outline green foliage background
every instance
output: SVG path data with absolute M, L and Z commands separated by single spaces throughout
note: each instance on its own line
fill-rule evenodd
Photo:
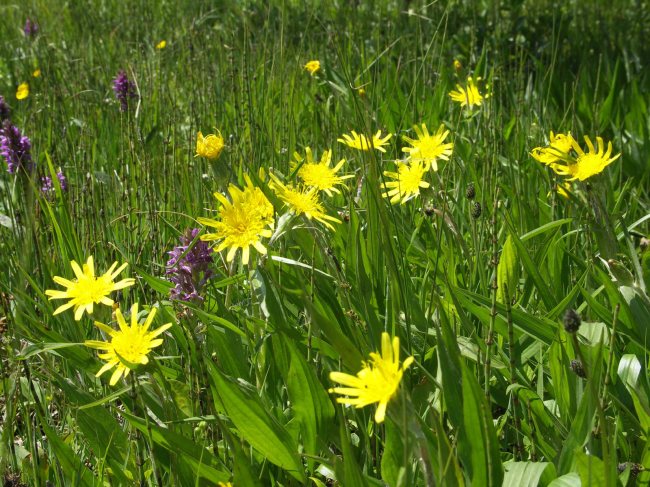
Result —
M 8 485 L 210 485 L 231 480 L 234 485 L 391 485 L 647 485 L 650 481 L 650 429 L 648 252 L 650 151 L 649 75 L 650 8 L 639 1 L 267 2 L 30 0 L 0 4 L 0 92 L 13 107 L 12 120 L 32 141 L 38 176 L 64 170 L 71 188 L 48 201 L 39 194 L 39 179 L 0 175 L 1 411 L 0 471 Z M 350 217 L 332 233 L 318 225 L 293 223 L 269 247 L 269 256 L 249 267 L 229 266 L 219 257 L 203 305 L 190 308 L 168 300 L 170 285 L 164 278 L 165 264 L 180 235 L 218 205 L 211 194 L 271 168 L 288 176 L 290 155 L 307 145 L 319 154 L 330 147 L 357 176 L 342 195 L 328 201 L 328 212 Z M 137 387 L 127 381 L 113 387 L 94 377 L 102 362 L 80 343 L 98 334 L 88 317 L 76 323 L 70 311 L 57 316 L 42 290 L 54 288 L 53 275 L 70 277 L 69 260 L 85 261 L 92 254 L 99 270 L 123 260 L 138 284 L 116 297 L 124 311 L 135 301 L 160 308 L 156 325 L 174 322 L 150 364 L 137 370 Z M 382 330 L 401 337 L 402 356 L 415 356 L 383 426 L 373 423 L 374 408 L 342 408 L 327 392 L 332 369 L 355 374 L 369 353 L 378 349 Z M 404 206 L 391 207 L 379 194 L 382 172 L 402 156 L 400 136 L 422 121 L 432 130 L 444 122 L 455 144 L 453 157 L 431 176 L 431 188 Z M 552 191 L 559 178 L 528 155 L 531 148 L 545 144 L 550 130 L 610 139 L 621 158 L 564 199 Z M 470 74 L 484 78 L 492 95 L 487 104 L 470 113 L 452 104 L 447 93 Z M 379 129 L 395 133 L 386 154 L 354 152 L 335 141 L 345 131 L 372 133 Z M 136 81 L 141 101 L 123 114 L 114 98 L 111 81 L 120 68 Z M 222 131 L 228 147 L 215 163 L 194 157 L 196 132 Z M 564 332 L 561 319 L 566 309 L 576 308 L 584 320 L 577 337 Z M 31 41 L 21 31 L 27 16 L 39 22 L 40 34 Z M 474 203 L 464 196 L 471 182 L 482 209 L 479 219 L 471 216 Z M 20 82 L 30 81 L 31 96 L 19 103 L 13 93 Z M 322 71 L 313 78 L 301 68 L 310 59 L 321 60 Z M 93 317 L 108 324 L 111 309 L 103 308 Z M 571 361 L 580 360 L 586 378 L 574 374 Z M 164 51 L 153 48 L 162 38 L 168 42 Z M 355 185 L 364 178 L 359 199 Z

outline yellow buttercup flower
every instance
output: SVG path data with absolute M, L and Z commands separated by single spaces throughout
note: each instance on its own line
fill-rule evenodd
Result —
M 355 376 L 340 372 L 330 372 L 330 380 L 345 386 L 328 389 L 330 393 L 340 394 L 349 397 L 338 397 L 336 402 L 348 405 L 353 405 L 357 408 L 361 408 L 373 403 L 379 403 L 375 415 L 375 421 L 379 423 L 384 422 L 387 405 L 391 398 L 395 396 L 404 372 L 414 361 L 413 357 L 406 358 L 400 368 L 399 359 L 399 337 L 394 337 L 391 342 L 389 334 L 384 332 L 381 339 L 382 346 L 381 355 L 377 353 L 370 353 L 370 362 L 363 362 L 363 368 Z
M 339 189 L 335 186 L 343 184 L 345 180 L 353 177 L 353 175 L 348 175 L 338 176 L 337 173 L 342 167 L 346 161 L 342 158 L 335 167 L 330 167 L 332 154 L 331 150 L 325 150 L 322 155 L 319 163 L 314 161 L 313 155 L 310 147 L 306 147 L 304 159 L 298 152 L 294 152 L 295 165 L 302 164 L 297 174 L 306 186 L 315 188 L 319 191 L 324 191 L 329 197 L 333 193 L 340 193 Z
M 93 313 L 94 304 L 101 303 L 110 306 L 115 302 L 107 296 L 112 292 L 131 286 L 136 282 L 133 278 L 123 279 L 117 283 L 113 282 L 119 273 L 128 266 L 126 262 L 116 269 L 117 262 L 113 263 L 105 274 L 95 277 L 94 261 L 91 255 L 81 269 L 76 261 L 71 261 L 71 267 L 77 279 L 70 280 L 57 276 L 53 278 L 55 282 L 67 288 L 67 290 L 46 290 L 45 294 L 50 296 L 49 300 L 56 299 L 70 299 L 70 301 L 56 309 L 53 314 L 56 315 L 74 306 L 75 320 L 80 320 L 85 310 L 89 314 Z
M 138 303 L 134 303 L 131 309 L 131 322 L 129 326 L 119 308 L 114 311 L 119 325 L 118 331 L 102 323 L 96 321 L 95 325 L 109 336 L 110 341 L 85 340 L 85 346 L 104 351 L 97 356 L 107 362 L 96 374 L 99 378 L 104 372 L 114 368 L 109 384 L 113 387 L 122 376 L 126 377 L 134 366 L 148 364 L 149 360 L 147 356 L 152 349 L 162 344 L 163 340 L 157 337 L 173 325 L 168 323 L 152 331 L 148 331 L 156 314 L 156 308 L 152 308 L 143 324 L 138 324 Z
M 155 48 L 159 50 L 161 50 L 165 48 L 167 44 L 166 40 L 162 40 L 157 44 L 156 44 Z
M 329 222 L 342 223 L 339 219 L 326 214 L 323 206 L 319 199 L 316 187 L 308 188 L 296 188 L 290 185 L 285 185 L 273 174 L 271 174 L 271 181 L 270 185 L 279 198 L 284 202 L 292 213 L 296 215 L 303 215 L 310 220 L 314 219 L 322 223 L 333 231 L 334 227 Z
M 453 65 L 454 69 L 457 73 L 462 69 L 462 65 L 460 61 L 456 59 L 453 61 Z
M 353 130 L 350 135 L 344 134 L 336 140 L 348 146 L 359 150 L 368 151 L 374 148 L 385 153 L 386 151 L 384 147 L 393 134 L 389 133 L 383 138 L 381 138 L 381 131 L 378 131 L 371 139 L 362 134 L 359 134 Z
M 448 160 L 453 150 L 453 143 L 443 143 L 450 131 L 445 129 L 444 125 L 440 125 L 439 129 L 434 135 L 430 135 L 425 124 L 423 122 L 421 128 L 416 125 L 413 127 L 417 135 L 418 139 L 412 139 L 406 136 L 401 137 L 413 147 L 404 147 L 402 151 L 409 154 L 409 161 L 425 163 L 427 169 L 432 168 L 436 172 L 438 168 L 437 163 L 438 159 Z
M 390 199 L 390 204 L 403 204 L 420 194 L 420 188 L 427 188 L 431 185 L 422 179 L 428 169 L 423 161 L 414 161 L 409 164 L 400 164 L 397 172 L 384 172 L 384 176 L 394 179 L 394 181 L 385 182 L 382 187 L 387 191 L 381 195 Z
M 596 137 L 598 147 L 597 151 L 588 136 L 583 136 L 588 147 L 588 152 L 585 153 L 575 140 L 572 140 L 572 147 L 578 155 L 574 162 L 570 160 L 568 164 L 551 163 L 550 166 L 557 174 L 565 176 L 571 176 L 568 181 L 578 180 L 583 181 L 590 177 L 600 173 L 610 164 L 620 157 L 621 153 L 610 158 L 613 149 L 612 142 L 608 142 L 606 151 L 602 137 Z
M 308 71 L 312 76 L 321 69 L 321 66 L 320 61 L 316 60 L 311 60 L 304 65 L 304 69 Z
M 16 93 L 16 99 L 21 100 L 22 100 L 28 97 L 29 93 L 29 86 L 27 82 L 22 82 L 18 87 Z
M 32 76 L 35 78 L 37 78 L 41 76 L 41 70 L 37 68 L 37 69 L 33 71 Z
M 196 151 L 195 157 L 205 157 L 209 159 L 215 159 L 219 157 L 222 151 L 225 146 L 224 139 L 219 131 L 215 134 L 210 134 L 204 137 L 201 131 L 199 131 L 197 136 Z
M 469 106 L 469 108 L 482 105 L 484 99 L 488 98 L 489 94 L 482 95 L 472 77 L 468 77 L 466 86 L 464 87 L 459 84 L 456 85 L 456 91 L 452 91 L 448 94 L 454 101 L 458 102 L 462 106 Z M 480 77 L 475 80 L 480 81 Z
M 567 157 L 571 149 L 574 140 L 570 132 L 566 134 L 559 133 L 555 135 L 551 130 L 550 135 L 550 144 L 546 147 L 540 147 L 534 148 L 531 152 L 531 156 L 538 161 L 547 165 L 552 164 Z
M 243 191 L 232 184 L 229 189 L 231 201 L 218 192 L 213 194 L 222 205 L 219 211 L 219 220 L 208 218 L 196 218 L 199 223 L 211 227 L 216 228 L 216 232 L 202 235 L 200 239 L 205 241 L 220 240 L 220 244 L 214 250 L 218 252 L 228 248 L 226 260 L 229 262 L 233 260 L 238 249 L 242 249 L 242 264 L 247 265 L 249 261 L 250 246 L 252 246 L 261 254 L 266 254 L 266 247 L 261 243 L 261 239 L 271 237 L 274 226 L 274 209 L 260 188 L 255 187 L 249 177 L 245 175 L 246 185 Z

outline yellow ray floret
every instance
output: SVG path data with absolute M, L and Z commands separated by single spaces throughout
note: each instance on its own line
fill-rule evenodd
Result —
M 382 146 L 386 145 L 393 134 L 389 133 L 383 139 L 381 136 L 381 131 L 377 131 L 375 135 L 371 138 L 368 137 L 353 130 L 350 135 L 346 134 L 341 135 L 343 137 L 336 140 L 348 146 L 359 150 L 368 151 L 374 148 L 385 153 L 386 149 Z
M 400 368 L 399 359 L 399 339 L 396 335 L 392 340 L 387 332 L 383 332 L 381 341 L 382 346 L 381 355 L 377 353 L 371 353 L 369 362 L 364 362 L 362 370 L 358 372 L 356 376 L 340 372 L 331 372 L 329 378 L 333 381 L 346 387 L 337 387 L 329 389 L 330 393 L 340 394 L 348 397 L 338 397 L 337 402 L 348 405 L 354 405 L 357 409 L 375 403 L 379 403 L 375 415 L 375 420 L 378 424 L 384 421 L 388 402 L 396 394 L 404 372 L 413 362 L 413 357 L 406 358 Z
M 412 139 L 406 136 L 401 138 L 413 147 L 405 147 L 401 150 L 408 154 L 409 161 L 425 163 L 427 169 L 431 168 L 436 172 L 438 168 L 437 163 L 437 159 L 448 160 L 453 150 L 453 143 L 443 143 L 450 131 L 445 129 L 444 125 L 440 125 L 438 131 L 433 135 L 429 134 L 426 124 L 422 123 L 421 128 L 416 125 L 413 127 L 418 139 Z
M 173 325 L 168 323 L 152 331 L 148 331 L 156 314 L 156 308 L 152 308 L 143 324 L 138 324 L 138 302 L 131 307 L 131 326 L 128 325 L 119 308 L 115 312 L 119 327 L 119 331 L 99 322 L 95 322 L 96 326 L 108 335 L 109 341 L 85 340 L 85 346 L 103 351 L 98 356 L 107 363 L 97 372 L 96 377 L 115 367 L 110 380 L 110 386 L 115 385 L 120 378 L 128 375 L 132 367 L 142 364 L 147 364 L 149 360 L 147 356 L 152 349 L 162 344 L 163 340 L 157 337 Z
M 216 229 L 215 233 L 208 233 L 201 236 L 201 240 L 207 241 L 218 240 L 222 242 L 214 249 L 218 252 L 228 248 L 226 260 L 229 262 L 233 260 L 238 249 L 242 249 L 242 264 L 247 265 L 249 261 L 250 246 L 252 246 L 261 254 L 266 254 L 266 247 L 261 243 L 262 238 L 271 238 L 274 225 L 274 208 L 260 189 L 254 186 L 248 175 L 245 175 L 246 185 L 242 190 L 233 185 L 229 186 L 230 201 L 220 193 L 213 194 L 222 205 L 219 211 L 219 220 L 208 218 L 196 218 L 199 223 Z
M 308 71 L 312 76 L 316 74 L 321 68 L 321 66 L 320 61 L 316 60 L 311 60 L 304 65 L 304 69 Z
M 67 288 L 67 290 L 46 290 L 45 294 L 51 299 L 69 299 L 71 300 L 55 309 L 54 316 L 74 306 L 75 320 L 80 320 L 85 311 L 92 315 L 94 304 L 100 303 L 111 306 L 114 301 L 107 296 L 112 292 L 133 285 L 136 281 L 132 278 L 123 279 L 117 283 L 113 282 L 119 273 L 127 267 L 127 262 L 116 269 L 118 263 L 114 262 L 107 272 L 96 278 L 93 257 L 89 256 L 82 269 L 75 260 L 71 261 L 71 266 L 76 278 L 71 280 L 57 276 L 53 278 L 55 282 Z
M 596 137 L 598 147 L 597 151 L 589 137 L 585 136 L 584 138 L 589 151 L 585 153 L 575 140 L 572 140 L 572 147 L 575 151 L 577 155 L 576 161 L 571 161 L 567 164 L 554 163 L 549 166 L 558 174 L 564 176 L 571 176 L 568 181 L 578 180 L 583 181 L 595 175 L 600 173 L 610 164 L 619 158 L 621 154 L 610 157 L 613 149 L 612 142 L 608 142 L 606 151 L 602 137 Z
M 457 102 L 462 106 L 467 106 L 471 109 L 474 105 L 479 106 L 490 96 L 488 94 L 484 95 L 480 93 L 478 87 L 472 77 L 468 77 L 465 88 L 459 84 L 456 85 L 456 90 L 449 93 L 449 95 L 453 101 Z M 481 81 L 480 76 L 475 81 Z
M 555 135 L 551 130 L 550 135 L 550 144 L 546 147 L 540 147 L 534 148 L 531 152 L 531 156 L 539 162 L 549 165 L 557 162 L 566 158 L 571 150 L 574 140 L 570 132 L 566 134 L 559 133 Z
M 297 174 L 306 186 L 315 188 L 319 191 L 324 191 L 329 197 L 334 193 L 341 193 L 336 186 L 344 184 L 345 180 L 353 177 L 353 175 L 344 175 L 340 176 L 336 174 L 343 166 L 346 161 L 342 158 L 335 167 L 330 167 L 332 154 L 331 150 L 325 150 L 322 155 L 320 162 L 315 162 L 310 147 L 305 147 L 306 154 L 304 158 L 297 152 L 294 153 L 295 162 L 294 167 L 302 163 L 302 164 Z
M 394 179 L 394 181 L 390 181 L 383 183 L 383 189 L 387 190 L 381 196 L 390 198 L 390 204 L 395 204 L 399 203 L 403 204 L 420 194 L 420 188 L 427 188 L 431 185 L 422 179 L 427 171 L 427 166 L 422 161 L 415 161 L 408 164 L 400 164 L 397 172 L 383 172 L 386 177 Z
M 319 199 L 318 192 L 315 187 L 309 188 L 296 188 L 290 185 L 285 185 L 272 173 L 270 186 L 277 195 L 286 205 L 291 213 L 298 215 L 303 215 L 310 220 L 314 219 L 322 223 L 330 229 L 334 229 L 330 222 L 342 223 L 338 218 L 327 215 L 323 206 Z
M 217 159 L 225 146 L 224 139 L 219 131 L 215 134 L 210 134 L 204 137 L 200 130 L 197 135 L 196 150 L 195 157 L 204 157 L 208 159 Z

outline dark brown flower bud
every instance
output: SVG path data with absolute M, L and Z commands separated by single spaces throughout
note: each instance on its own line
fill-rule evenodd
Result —
M 575 374 L 579 377 L 584 378 L 586 378 L 586 374 L 582 363 L 578 360 L 572 360 L 570 363 L 570 367 Z
M 474 203 L 471 210 L 471 216 L 475 219 L 481 218 L 480 217 L 482 213 L 482 207 L 480 203 L 478 202 L 474 202 Z
M 581 319 L 578 313 L 573 309 L 568 309 L 565 314 L 563 320 L 564 328 L 567 333 L 575 333 L 578 331 L 581 324 Z
M 474 199 L 476 195 L 474 183 L 469 183 L 469 184 L 466 189 L 466 197 L 468 200 L 472 200 Z

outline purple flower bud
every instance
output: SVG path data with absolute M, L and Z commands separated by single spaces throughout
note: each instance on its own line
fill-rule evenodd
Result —
M 113 88 L 115 95 L 121 106 L 121 111 L 128 111 L 128 106 L 129 98 L 133 98 L 137 96 L 134 83 L 130 81 L 125 71 L 124 70 L 120 70 L 117 76 L 113 80 Z
M 32 21 L 31 19 L 27 18 L 23 31 L 24 31 L 24 35 L 29 38 L 32 38 L 36 36 L 39 30 L 39 28 L 38 24 Z
M 3 96 L 0 95 L 0 124 L 2 124 L 5 120 L 9 120 L 10 119 L 11 111 Z
M 55 191 L 52 179 L 48 176 L 42 176 L 41 179 L 41 183 L 42 185 L 41 190 L 45 195 L 47 197 L 51 197 L 55 195 Z M 67 191 L 67 180 L 65 176 L 62 171 L 58 171 L 57 176 L 62 192 Z
M 0 153 L 6 160 L 8 167 L 8 172 L 13 174 L 22 167 L 29 172 L 33 169 L 33 164 L 31 156 L 31 143 L 28 137 L 22 135 L 19 129 L 8 120 L 5 120 L 0 131 Z
M 204 301 L 199 292 L 202 287 L 213 274 L 209 267 L 213 263 L 212 250 L 206 242 L 198 240 L 188 251 L 189 246 L 199 233 L 199 229 L 189 229 L 180 238 L 181 244 L 168 253 L 170 257 L 167 266 L 166 274 L 175 286 L 170 292 L 170 298 L 185 301 Z

